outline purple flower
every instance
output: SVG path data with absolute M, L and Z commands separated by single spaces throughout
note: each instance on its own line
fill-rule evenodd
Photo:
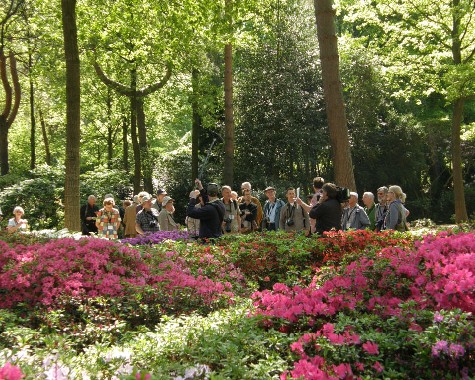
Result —
M 450 344 L 449 350 L 449 354 L 454 356 L 456 358 L 461 357 L 465 354 L 465 350 L 464 347 L 459 344 L 453 344 Z
M 443 321 L 444 319 L 443 315 L 442 315 L 437 311 L 436 313 L 435 311 L 433 322 L 435 323 L 439 323 Z
M 448 351 L 448 342 L 444 340 L 440 340 L 442 341 L 438 341 L 432 348 L 432 355 L 436 357 L 438 357 L 441 352 L 443 353 L 447 353 Z
M 158 244 L 166 240 L 170 240 L 174 241 L 181 240 L 186 240 L 190 238 L 189 232 L 185 231 L 157 231 L 157 232 L 149 234 L 139 236 L 134 238 L 128 238 L 120 240 L 123 243 L 127 243 L 133 245 L 137 245 Z

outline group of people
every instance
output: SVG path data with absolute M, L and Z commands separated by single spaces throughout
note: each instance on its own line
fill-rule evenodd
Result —
M 377 192 L 378 203 L 375 203 L 374 193 L 364 192 L 362 199 L 364 207 L 358 204 L 359 195 L 355 192 L 349 192 L 349 198 L 342 199 L 342 190 L 332 183 L 325 183 L 323 178 L 317 176 L 313 181 L 314 194 L 308 197 L 308 205 L 299 197 L 294 188 L 288 188 L 286 192 L 287 203 L 276 197 L 276 190 L 272 185 L 263 190 L 267 198 L 263 208 L 258 199 L 251 195 L 251 183 L 245 182 L 241 185 L 242 197 L 226 185 L 222 187 L 222 199 L 219 198 L 219 186 L 211 182 L 205 189 L 199 180 L 194 181 L 197 189 L 191 192 L 187 212 L 187 225 L 189 232 L 201 238 L 216 238 L 229 233 L 246 233 L 258 230 L 267 231 L 275 231 L 279 230 L 321 234 L 333 230 L 351 230 L 368 229 L 376 231 L 387 230 L 395 230 L 404 231 L 408 229 L 407 218 L 409 212 L 403 205 L 406 197 L 400 186 L 380 187 Z
M 103 201 L 103 208 L 100 209 L 96 204 L 96 196 L 90 195 L 86 204 L 82 206 L 80 210 L 82 229 L 83 235 L 97 234 L 100 237 L 111 239 L 117 239 L 119 236 L 128 238 L 155 232 L 162 230 L 171 231 L 179 229 L 180 225 L 174 221 L 173 215 L 175 211 L 174 204 L 174 199 L 171 198 L 164 189 L 159 189 L 154 197 L 147 192 L 141 192 L 133 197 L 133 200 L 127 200 L 122 203 L 122 207 L 115 204 L 115 200 L 111 194 L 106 195 Z
M 264 191 L 267 198 L 263 207 L 258 198 L 253 196 L 251 184 L 245 181 L 241 186 L 241 196 L 228 185 L 221 186 L 212 182 L 205 188 L 199 179 L 195 180 L 194 189 L 190 192 L 185 221 L 186 227 L 191 236 L 204 239 L 217 238 L 225 234 L 248 233 L 255 231 L 274 231 L 278 230 L 320 234 L 332 230 L 351 230 L 367 229 L 378 231 L 389 229 L 403 231 L 409 229 L 406 219 L 409 212 L 403 205 L 406 197 L 399 186 L 381 187 L 377 190 L 377 204 L 373 193 L 365 192 L 362 197 L 363 206 L 358 205 L 359 195 L 355 192 L 350 192 L 347 199 L 341 199 L 341 189 L 331 183 L 325 183 L 323 178 L 317 176 L 313 181 L 314 193 L 307 198 L 307 203 L 303 201 L 292 187 L 286 190 L 286 201 L 277 198 L 274 186 L 268 186 Z M 111 194 L 105 196 L 101 210 L 95 203 L 96 199 L 93 195 L 89 196 L 88 202 L 80 209 L 84 235 L 94 233 L 101 237 L 112 239 L 118 238 L 121 227 L 123 237 L 134 237 L 161 230 L 170 231 L 178 230 L 181 226 L 174 220 L 175 202 L 164 189 L 159 189 L 154 197 L 147 192 L 138 193 L 131 201 L 124 201 L 122 208 L 116 206 Z
M 278 230 L 320 234 L 333 230 L 351 230 L 368 229 L 376 231 L 387 230 L 404 231 L 408 229 L 407 217 L 410 213 L 404 206 L 406 196 L 399 186 L 380 187 L 377 191 L 377 204 L 373 193 L 365 192 L 362 197 L 363 206 L 358 205 L 359 195 L 355 192 L 349 192 L 349 198 L 342 198 L 341 189 L 331 183 L 325 183 L 323 178 L 317 176 L 313 181 L 314 194 L 307 196 L 307 203 L 301 199 L 294 188 L 290 187 L 286 192 L 286 202 L 276 197 L 276 189 L 269 185 L 264 191 L 267 198 L 262 208 L 260 200 L 253 196 L 251 184 L 245 181 L 241 186 L 241 196 L 228 185 L 220 187 L 217 183 L 211 183 L 205 188 L 199 179 L 195 181 L 186 212 L 186 228 L 191 236 L 204 239 L 217 238 L 225 234 L 248 233 L 255 231 L 274 231 Z M 114 198 L 110 193 L 105 196 L 100 209 L 96 203 L 97 199 L 94 195 L 89 195 L 87 203 L 80 208 L 82 235 L 95 234 L 106 239 L 128 238 L 164 230 L 171 231 L 180 229 L 180 225 L 174 220 L 175 200 L 163 189 L 159 189 L 154 196 L 146 192 L 141 192 L 129 200 L 123 201 L 121 205 L 116 205 Z M 23 218 L 24 210 L 18 206 L 13 211 L 14 217 L 9 220 L 7 230 L 11 232 L 28 230 L 28 222 Z

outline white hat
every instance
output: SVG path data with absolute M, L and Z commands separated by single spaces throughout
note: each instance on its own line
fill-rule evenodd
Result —
M 162 206 L 166 206 L 168 204 L 166 203 L 172 202 L 175 200 L 173 199 L 169 196 L 165 196 L 162 201 Z
M 141 202 L 142 204 L 152 199 L 152 198 L 150 194 L 146 194 L 142 196 Z

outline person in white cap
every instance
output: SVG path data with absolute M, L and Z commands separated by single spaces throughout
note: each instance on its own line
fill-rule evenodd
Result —
M 158 219 L 160 230 L 165 231 L 174 231 L 178 230 L 179 226 L 175 221 L 173 217 L 173 213 L 175 212 L 174 201 L 170 196 L 164 196 L 162 202 L 162 209 L 159 214 Z
M 350 192 L 350 197 L 348 201 L 348 206 L 343 211 L 341 222 L 342 228 L 345 231 L 351 229 L 358 230 L 367 229 L 370 225 L 370 221 L 363 207 L 358 204 L 358 193 L 354 192 Z
M 158 221 L 158 211 L 154 208 L 152 208 L 152 199 L 151 195 L 147 193 L 148 194 L 143 195 L 141 200 L 142 208 L 136 215 L 136 230 L 139 235 L 145 235 L 146 232 L 151 233 L 159 231 L 160 229 Z

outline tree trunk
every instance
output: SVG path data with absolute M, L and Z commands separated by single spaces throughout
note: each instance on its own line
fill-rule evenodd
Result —
M 453 104 L 452 127 L 451 145 L 452 161 L 452 169 L 454 192 L 455 214 L 455 219 L 456 223 L 467 221 L 468 217 L 465 200 L 463 178 L 461 148 L 461 126 L 463 114 L 464 103 L 464 99 L 457 99 Z
M 466 208 L 464 190 L 462 165 L 461 150 L 461 127 L 464 109 L 464 100 L 460 98 L 453 102 L 452 128 L 451 139 L 452 166 L 453 174 L 455 213 L 455 220 L 457 223 L 468 220 L 468 216 Z M 451 48 L 453 60 L 455 65 L 462 65 L 462 52 L 460 36 L 461 34 L 460 28 L 461 16 L 459 12 L 460 0 L 453 0 L 452 5 L 453 9 L 452 44 Z
M 143 111 L 143 98 L 152 93 L 162 88 L 168 81 L 171 76 L 172 70 L 172 65 L 169 61 L 166 65 L 167 69 L 165 74 L 161 80 L 141 90 L 137 90 L 137 70 L 135 68 L 130 71 L 131 77 L 131 86 L 126 86 L 107 77 L 102 70 L 99 64 L 95 61 L 94 67 L 99 78 L 108 86 L 112 88 L 121 94 L 130 98 L 131 112 L 131 134 L 133 146 L 135 164 L 134 171 L 134 193 L 140 192 L 141 178 L 142 169 L 144 173 L 144 185 L 150 192 L 153 190 L 152 179 L 152 164 L 151 160 L 146 161 L 144 158 L 148 159 L 148 148 L 146 140 L 146 134 L 145 115 Z M 150 167 L 142 168 L 142 162 Z M 139 138 L 137 141 L 137 128 Z M 141 150 L 143 155 L 141 158 Z
M 29 73 L 30 95 L 30 113 L 31 127 L 30 142 L 31 156 L 30 169 L 34 169 L 36 166 L 36 145 L 35 141 L 36 137 L 36 120 L 35 116 L 34 93 L 34 85 L 32 76 L 31 72 L 32 68 L 32 57 L 30 52 L 29 57 Z
M 136 194 L 141 191 L 141 166 L 140 150 L 137 133 L 137 100 L 134 96 L 130 98 L 131 104 L 131 136 L 133 149 L 134 163 L 134 177 L 133 181 L 134 187 L 134 193 Z
M 129 166 L 129 160 L 128 151 L 129 147 L 128 138 L 128 128 L 127 119 L 124 115 L 122 122 L 122 135 L 123 155 L 123 168 L 128 174 L 130 169 Z
M 107 138 L 107 165 L 108 169 L 112 169 L 113 149 L 113 139 L 114 135 L 112 123 L 112 91 L 109 86 L 107 89 L 107 97 L 106 101 L 107 113 L 107 133 L 108 131 Z
M 66 64 L 66 146 L 65 199 L 65 227 L 72 231 L 80 231 L 80 197 L 79 190 L 80 156 L 79 152 L 80 140 L 80 65 L 77 36 L 76 14 L 75 10 L 76 6 L 76 0 L 61 0 L 65 58 Z
M 0 157 L 1 175 L 5 175 L 9 173 L 9 168 L 8 155 L 9 157 L 8 148 L 8 131 L 9 127 L 8 126 L 6 117 L 4 115 L 0 115 Z
M 150 154 L 147 142 L 146 133 L 146 129 L 144 107 L 143 99 L 139 98 L 137 101 L 137 124 L 138 130 L 139 144 L 142 166 L 144 190 L 150 193 L 154 192 L 153 191 L 152 173 L 153 167 L 153 159 Z
M 335 13 L 332 7 L 332 0 L 314 0 L 317 29 L 317 35 L 319 44 L 324 93 L 330 138 L 333 154 L 335 177 L 335 181 L 337 185 L 344 186 L 356 192 L 356 189 L 350 146 L 346 115 L 339 70 L 339 59 L 338 46 L 334 19 Z
M 40 108 L 39 113 L 40 121 L 43 139 L 44 144 L 45 148 L 45 161 L 48 166 L 52 165 L 51 164 L 51 155 L 49 145 L 49 141 L 46 127 L 46 123 L 45 123 L 42 111 Z
M 233 68 L 232 43 L 230 42 L 225 45 L 224 54 L 224 75 L 225 119 L 225 135 L 224 142 L 225 146 L 224 165 L 223 179 L 225 184 L 232 186 L 234 179 L 233 167 L 234 165 L 234 127 L 233 104 Z M 229 25 L 230 34 L 232 34 L 232 16 L 233 0 L 225 0 L 225 10 Z
M 192 74 L 192 99 L 191 103 L 192 111 L 192 164 L 191 162 L 192 170 L 192 176 L 191 181 L 194 181 L 194 179 L 198 178 L 199 166 L 199 143 L 201 131 L 201 119 L 198 107 L 199 92 L 198 87 L 199 77 L 199 73 L 197 69 L 193 67 Z
M 5 175 L 9 173 L 9 168 L 8 135 L 9 129 L 16 117 L 20 103 L 21 97 L 21 91 L 16 64 L 16 60 L 13 53 L 9 53 L 11 79 L 14 87 L 12 88 L 8 79 L 7 70 L 7 58 L 4 54 L 2 49 L 0 49 L 0 74 L 3 87 L 5 92 L 4 107 L 2 114 L 0 114 L 0 174 Z

